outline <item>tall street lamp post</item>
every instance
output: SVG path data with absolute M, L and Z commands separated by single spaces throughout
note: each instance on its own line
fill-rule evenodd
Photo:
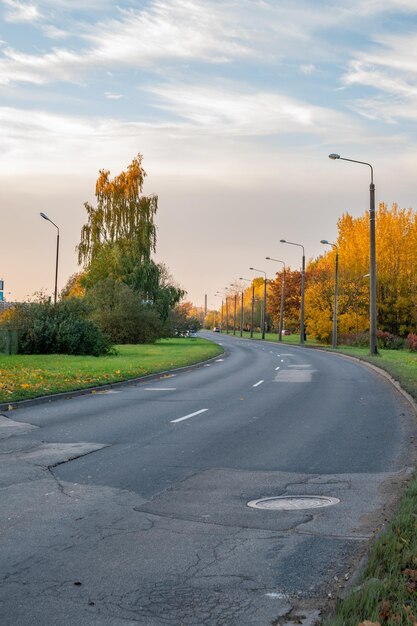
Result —
M 250 332 L 250 338 L 253 338 L 253 332 L 254 312 L 254 299 L 255 301 L 254 292 L 255 287 L 252 280 L 241 277 L 240 278 L 239 280 L 247 282 L 250 282 L 252 285 L 251 309 L 251 313 Z M 242 292 L 242 304 L 243 302 L 243 290 Z M 243 319 L 243 314 L 242 317 Z
M 377 324 L 376 315 L 376 254 L 375 231 L 375 186 L 373 180 L 373 167 L 369 163 L 342 157 L 340 155 L 332 153 L 328 157 L 333 160 L 337 160 L 337 159 L 365 165 L 369 167 L 371 176 L 370 185 L 370 207 L 369 211 L 370 231 L 370 355 L 378 355 L 376 329 Z
M 219 292 L 217 292 L 214 294 L 216 297 L 220 297 L 222 298 L 221 309 L 221 316 L 220 329 L 220 333 L 224 332 L 223 331 L 223 307 L 224 303 L 223 298 L 223 294 Z
M 283 264 L 283 274 L 281 294 L 280 316 L 279 320 L 278 341 L 282 342 L 283 318 L 284 312 L 285 290 L 286 269 L 285 262 L 280 260 L 269 257 L 266 257 L 266 260 L 269 260 Z
M 267 279 L 266 272 L 262 270 L 261 270 L 251 267 L 252 268 L 248 268 L 252 271 L 256 271 L 264 274 L 264 287 L 263 306 L 262 327 L 262 337 L 263 341 L 265 339 L 266 323 L 266 299 L 267 283 Z
M 40 211 L 40 216 L 47 221 L 49 221 L 57 230 L 56 254 L 55 277 L 54 300 L 54 304 L 56 304 L 57 300 L 57 291 L 58 271 L 59 249 L 59 229 L 57 225 L 45 214 L 41 212 Z
M 332 348 L 337 348 L 337 333 L 338 325 L 337 321 L 338 311 L 338 247 L 336 244 L 332 243 L 327 240 L 321 240 L 321 244 L 332 246 L 335 250 L 335 276 L 334 299 L 333 324 L 332 343 Z
M 303 245 L 301 244 L 291 242 L 281 239 L 280 242 L 283 243 L 296 246 L 302 248 L 303 252 L 302 256 L 301 287 L 301 299 L 300 322 L 300 344 L 303 345 L 305 340 L 304 307 L 305 282 L 305 250 Z
M 234 296 L 234 307 L 233 326 L 233 334 L 235 337 L 236 333 L 236 323 L 237 305 L 237 294 L 235 291 Z

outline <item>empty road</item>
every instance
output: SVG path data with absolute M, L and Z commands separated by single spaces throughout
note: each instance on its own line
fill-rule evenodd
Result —
M 320 611 L 348 581 L 371 539 L 384 523 L 390 505 L 414 463 L 415 414 L 410 404 L 382 376 L 350 359 L 315 350 L 204 333 L 222 344 L 226 354 L 203 366 L 134 385 L 2 413 L 0 420 L 1 506 L 0 519 L 2 542 L 0 609 L 2 626 L 38 625 L 259 626 L 284 623 L 295 615 L 304 615 L 303 623 L 313 623 Z M 262 498 L 285 497 L 290 510 L 255 508 L 247 504 Z M 328 504 L 317 508 L 299 508 L 316 503 Z

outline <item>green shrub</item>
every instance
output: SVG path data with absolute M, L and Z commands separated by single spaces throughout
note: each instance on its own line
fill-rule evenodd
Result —
M 89 310 L 86 302 L 78 298 L 64 300 L 53 305 L 48 302 L 26 303 L 16 306 L 4 326 L 12 326 L 18 330 L 18 351 L 22 354 L 50 354 L 97 355 L 109 353 L 111 346 L 109 340 L 105 337 L 96 324 L 87 318 Z
M 109 278 L 97 283 L 88 289 L 86 298 L 91 309 L 91 317 L 97 325 L 114 343 L 123 344 L 134 344 L 153 343 L 163 336 L 163 325 L 158 312 L 151 302 L 144 301 L 143 297 L 127 285 Z

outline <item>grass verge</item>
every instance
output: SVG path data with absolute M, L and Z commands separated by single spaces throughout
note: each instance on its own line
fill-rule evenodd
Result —
M 399 503 L 397 510 L 392 520 L 370 547 L 368 563 L 359 584 L 345 599 L 338 601 L 333 617 L 324 621 L 324 626 L 358 626 L 359 624 L 389 626 L 417 626 L 417 478 L 415 474 Z M 401 350 L 380 350 L 378 356 L 369 356 L 369 348 L 359 348 L 340 346 L 337 351 L 369 362 L 385 370 L 417 401 L 417 354 Z
M 100 357 L 60 355 L 0 355 L 0 403 L 13 402 L 61 392 L 70 391 L 112 383 L 197 363 L 216 356 L 223 351 L 221 347 L 207 340 L 200 338 L 180 338 L 161 340 L 151 345 L 117 345 L 117 354 Z

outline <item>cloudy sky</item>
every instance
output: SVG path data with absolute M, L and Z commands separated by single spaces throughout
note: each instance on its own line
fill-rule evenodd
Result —
M 159 194 L 157 261 L 164 261 L 195 304 L 219 304 L 213 294 L 240 276 L 252 277 L 249 266 L 267 270 L 271 278 L 278 267 L 263 259 L 269 254 L 296 268 L 300 265 L 300 248 L 278 243 L 281 238 L 304 244 L 308 259 L 321 253 L 320 238 L 335 239 L 337 219 L 345 210 L 360 216 L 369 206 L 369 168 L 326 158 L 332 152 L 374 164 L 377 200 L 416 208 L 417 135 L 417 0 L 227 0 L 19 0 L 0 0 L 0 112 L 1 134 L 0 169 L 0 206 L 1 224 L 0 269 L 7 299 L 22 299 L 40 289 L 53 293 L 56 229 L 38 216 L 42 210 L 61 228 L 60 289 L 77 269 L 75 248 L 86 216 L 83 202 L 94 202 L 94 185 L 100 167 L 119 174 L 138 152 L 143 153 L 147 178 L 144 192 Z

